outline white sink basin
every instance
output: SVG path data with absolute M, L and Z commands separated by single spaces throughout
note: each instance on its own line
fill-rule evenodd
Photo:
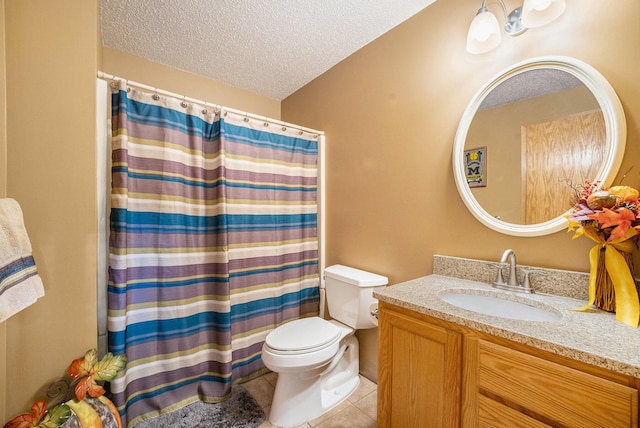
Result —
M 559 312 L 539 306 L 534 306 L 537 302 L 530 304 L 515 301 L 495 296 L 467 293 L 445 293 L 439 295 L 441 300 L 460 308 L 479 313 L 492 316 L 516 320 L 533 321 L 558 321 L 561 317 Z

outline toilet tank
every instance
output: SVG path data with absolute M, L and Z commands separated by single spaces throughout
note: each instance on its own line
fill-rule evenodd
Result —
M 326 293 L 326 299 L 331 317 L 355 329 L 364 329 L 376 327 L 370 315 L 370 306 L 378 301 L 373 296 L 373 290 L 382 288 L 388 284 L 388 278 L 377 274 L 341 265 L 333 265 L 325 269 L 324 274 Z

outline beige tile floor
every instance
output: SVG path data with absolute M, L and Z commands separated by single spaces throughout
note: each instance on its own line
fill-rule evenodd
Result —
M 356 428 L 376 428 L 377 384 L 360 375 L 361 382 L 358 388 L 349 398 L 332 410 L 317 418 L 300 426 L 300 428 L 337 428 L 341 427 Z M 277 373 L 270 373 L 242 384 L 261 406 L 268 417 L 277 377 Z M 259 428 L 269 428 L 275 427 L 266 420 Z

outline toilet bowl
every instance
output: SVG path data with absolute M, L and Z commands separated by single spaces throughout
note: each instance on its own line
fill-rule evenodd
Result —
M 359 386 L 359 345 L 354 333 L 356 329 L 372 328 L 376 327 L 368 308 L 377 301 L 372 296 L 374 288 L 386 286 L 387 277 L 340 265 L 335 265 L 326 269 L 324 274 L 329 312 L 334 319 L 330 320 L 314 317 L 300 319 L 283 324 L 268 334 L 262 349 L 262 359 L 265 366 L 279 374 L 268 418 L 271 424 L 283 427 L 297 426 L 318 417 L 344 401 Z

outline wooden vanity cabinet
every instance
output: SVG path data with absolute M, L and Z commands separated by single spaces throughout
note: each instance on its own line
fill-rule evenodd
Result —
M 450 323 L 382 302 L 379 303 L 379 318 L 378 427 L 574 427 L 578 428 L 597 427 L 638 427 L 638 379 L 612 372 Z
M 427 427 L 460 427 L 461 373 L 462 363 L 461 356 L 462 334 L 437 326 L 415 317 L 410 311 L 388 310 L 395 307 L 379 302 L 379 323 L 378 398 L 377 419 L 378 427 L 400 427 L 404 428 Z

